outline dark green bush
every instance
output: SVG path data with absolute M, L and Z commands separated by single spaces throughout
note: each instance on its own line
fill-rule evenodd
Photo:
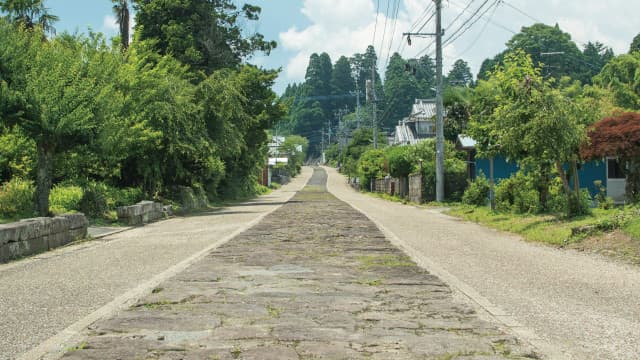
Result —
M 137 187 L 133 187 L 129 188 L 125 188 L 121 189 L 115 188 L 109 188 L 107 203 L 108 209 L 112 210 L 116 207 L 123 206 L 127 206 L 135 204 L 145 199 L 145 193 L 141 188 Z
M 497 185 L 495 189 L 496 209 L 502 211 L 521 213 L 536 213 L 540 212 L 539 193 L 532 182 L 524 172 L 520 171 L 508 178 L 501 180 Z
M 84 213 L 87 216 L 93 218 L 102 217 L 109 209 L 107 201 L 109 197 L 110 188 L 103 183 L 95 182 L 89 182 L 84 186 L 82 199 L 80 201 L 80 211 Z
M 489 194 L 490 188 L 489 182 L 484 175 L 485 174 L 480 173 L 474 181 L 469 182 L 469 185 L 465 191 L 462 198 L 462 202 L 469 205 L 482 206 L 486 205 Z
M 19 218 L 30 217 L 34 215 L 34 210 L 35 188 L 32 182 L 18 178 L 14 178 L 0 186 L 0 216 L 11 218 Z

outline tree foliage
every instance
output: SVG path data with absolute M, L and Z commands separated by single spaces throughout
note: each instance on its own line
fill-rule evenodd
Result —
M 595 78 L 595 83 L 610 90 L 613 94 L 617 105 L 623 108 L 631 110 L 640 110 L 640 52 L 635 52 L 631 54 L 624 54 L 617 57 L 610 61 Z
M 257 51 L 268 53 L 277 46 L 275 42 L 265 40 L 262 34 L 256 33 L 250 36 L 244 36 L 241 25 L 242 21 L 255 21 L 259 19 L 261 7 L 245 4 L 239 9 L 232 0 L 188 0 L 176 1 L 154 0 L 135 0 L 136 18 L 136 35 L 139 40 L 153 40 L 154 49 L 163 55 L 171 55 L 194 70 L 203 71 L 210 75 L 214 70 L 238 65 L 243 59 Z
M 581 155 L 586 159 L 598 159 L 606 157 L 616 157 L 624 163 L 628 164 L 626 193 L 628 199 L 632 201 L 640 201 L 640 114 L 633 112 L 626 112 L 616 116 L 604 118 L 591 126 L 588 131 L 589 141 L 584 143 L 581 150 Z

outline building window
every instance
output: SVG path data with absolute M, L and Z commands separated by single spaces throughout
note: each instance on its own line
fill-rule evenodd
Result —
M 624 179 L 625 177 L 624 169 L 622 165 L 618 159 L 612 158 L 608 158 L 607 161 L 607 177 L 610 179 Z

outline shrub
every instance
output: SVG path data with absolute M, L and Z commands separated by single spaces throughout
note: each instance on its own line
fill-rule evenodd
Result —
M 479 206 L 484 206 L 486 203 L 489 195 L 490 187 L 489 182 L 484 175 L 485 174 L 480 173 L 474 181 L 469 182 L 469 186 L 465 191 L 462 198 L 462 202 L 465 204 Z
M 602 185 L 602 181 L 597 179 L 594 183 L 594 184 L 598 190 L 598 194 L 596 194 L 595 199 L 597 203 L 598 207 L 599 207 L 606 210 L 614 207 L 614 200 L 606 195 L 606 188 Z
M 360 178 L 361 188 L 369 190 L 373 181 L 376 179 L 381 178 L 385 176 L 385 156 L 383 151 L 378 149 L 370 149 L 363 154 L 358 162 L 358 174 Z
M 531 180 L 527 178 L 524 172 L 520 171 L 508 178 L 501 180 L 497 185 L 495 189 L 496 209 L 500 211 L 505 211 L 519 213 L 536 213 L 540 211 L 539 194 Z
M 50 210 L 55 214 L 60 214 L 72 211 L 76 211 L 80 210 L 80 203 L 83 196 L 83 190 L 80 186 L 57 184 L 51 190 L 49 198 L 50 204 Z
M 112 210 L 116 207 L 123 206 L 127 206 L 135 204 L 145 199 L 145 193 L 141 188 L 137 187 L 132 187 L 130 188 L 125 188 L 121 189 L 115 188 L 110 188 L 108 194 L 107 205 L 108 209 Z
M 107 199 L 109 198 L 109 189 L 105 184 L 96 182 L 88 182 L 83 189 L 83 195 L 80 201 L 80 210 L 87 216 L 93 218 L 102 217 L 108 209 Z
M 34 212 L 35 188 L 32 182 L 18 178 L 14 178 L 0 186 L 0 216 L 13 218 L 14 217 L 28 217 L 33 216 Z

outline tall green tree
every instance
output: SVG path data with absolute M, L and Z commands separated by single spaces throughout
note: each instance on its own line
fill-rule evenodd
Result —
M 336 96 L 333 105 L 333 109 L 339 109 L 346 108 L 350 110 L 354 110 L 355 100 L 350 96 L 355 90 L 355 82 L 352 76 L 351 65 L 349 61 L 346 57 L 342 56 L 336 62 L 333 69 L 331 77 L 331 82 L 332 94 Z
M 505 50 L 493 58 L 484 61 L 478 75 L 478 79 L 486 79 L 486 72 L 494 69 L 496 65 L 502 64 L 506 54 L 516 50 L 521 49 L 531 57 L 534 67 L 542 66 L 541 74 L 545 77 L 552 77 L 559 79 L 564 75 L 584 82 L 586 64 L 582 53 L 569 34 L 561 30 L 557 24 L 554 26 L 537 23 L 528 27 L 524 27 L 507 42 Z
M 130 15 L 129 4 L 128 0 L 111 0 L 113 4 L 112 9 L 119 27 L 121 44 L 123 49 L 126 50 L 129 46 L 130 30 Z
M 617 57 L 610 61 L 594 79 L 595 83 L 610 90 L 613 94 L 617 105 L 623 108 L 631 110 L 640 110 L 640 52 L 637 51 L 630 54 L 624 54 Z
M 47 42 L 42 41 L 42 34 L 38 31 L 15 30 L 12 26 L 0 25 L 0 61 L 12 77 L 2 90 L 13 94 L 8 97 L 13 101 L 5 107 L 12 113 L 7 118 L 12 126 L 18 126 L 36 143 L 37 157 L 36 184 L 36 209 L 40 215 L 47 215 L 49 211 L 49 194 L 52 183 L 54 156 L 80 144 L 91 142 L 95 137 L 99 122 L 107 120 L 103 117 L 107 112 L 101 112 L 114 98 L 113 87 L 109 84 L 114 75 L 104 69 L 114 69 L 106 63 L 107 58 L 99 56 L 95 49 L 98 44 L 87 42 L 54 40 Z
M 446 82 L 451 85 L 458 86 L 469 86 L 473 84 L 473 76 L 471 72 L 470 68 L 467 62 L 461 59 L 457 59 L 454 63 L 446 78 Z
M 240 9 L 233 0 L 185 0 L 177 1 L 155 0 L 134 0 L 136 12 L 136 34 L 139 40 L 153 40 L 154 48 L 162 55 L 170 54 L 193 69 L 210 74 L 217 69 L 236 66 L 257 51 L 268 53 L 277 46 L 275 41 L 267 41 L 262 34 L 256 33 L 246 37 L 241 25 L 246 21 L 257 21 L 261 11 L 260 7 L 244 4 Z
M 598 74 L 606 64 L 614 58 L 614 54 L 612 49 L 599 42 L 589 42 L 584 45 L 583 54 L 583 68 L 584 74 L 579 78 L 585 84 L 591 84 L 594 76 Z
M 31 30 L 39 26 L 45 33 L 55 34 L 55 29 L 52 25 L 60 19 L 57 16 L 50 13 L 48 8 L 45 7 L 44 0 L 0 0 L 0 10 L 6 13 L 9 20 Z
M 409 115 L 412 109 L 412 105 L 417 97 L 418 99 L 421 94 L 419 83 L 412 71 L 406 71 L 406 65 L 408 64 L 398 53 L 394 53 L 391 57 L 385 74 L 384 93 L 390 97 L 386 103 L 387 106 L 384 112 L 385 116 L 382 120 L 382 125 L 389 127 L 396 125 L 401 120 Z
M 630 54 L 634 52 L 640 51 L 640 33 L 638 33 L 633 39 L 631 44 L 630 47 L 629 52 Z

